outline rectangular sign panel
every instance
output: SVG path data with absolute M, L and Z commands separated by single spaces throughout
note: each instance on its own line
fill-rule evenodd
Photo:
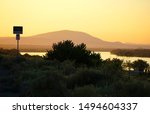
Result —
M 13 33 L 16 34 L 23 34 L 23 27 L 21 26 L 14 26 L 13 29 Z

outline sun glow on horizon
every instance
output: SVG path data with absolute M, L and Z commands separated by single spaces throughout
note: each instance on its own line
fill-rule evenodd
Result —
M 88 33 L 92 35 L 100 38 L 107 41 L 115 41 L 144 44 L 150 44 L 150 0 L 0 0 L 0 37 L 5 36 L 14 36 L 12 33 L 12 27 L 15 25 L 22 25 L 24 28 L 24 34 L 21 36 L 30 36 L 42 33 L 51 32 L 61 30 L 72 30 L 84 32 Z

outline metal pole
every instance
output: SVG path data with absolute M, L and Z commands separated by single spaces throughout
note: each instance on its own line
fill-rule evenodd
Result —
M 18 34 L 16 35 L 17 45 L 17 56 L 19 56 L 19 46 L 20 34 Z
M 19 56 L 19 40 L 17 40 L 17 56 Z

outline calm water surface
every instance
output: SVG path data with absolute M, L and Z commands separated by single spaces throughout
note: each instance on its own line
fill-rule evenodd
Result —
M 150 65 L 150 58 L 144 57 L 131 57 L 119 56 L 112 54 L 109 52 L 94 52 L 96 53 L 100 53 L 101 54 L 101 58 L 104 60 L 108 59 L 109 57 L 111 59 L 116 58 L 121 59 L 125 61 L 129 61 L 130 60 L 132 62 L 136 60 L 141 59 L 147 61 Z M 44 56 L 46 53 L 47 52 L 21 52 L 22 56 L 23 55 L 26 53 L 33 56 L 34 55 Z

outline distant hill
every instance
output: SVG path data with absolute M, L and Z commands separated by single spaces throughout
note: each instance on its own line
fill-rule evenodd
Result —
M 71 40 L 77 44 L 84 43 L 86 44 L 88 48 L 93 49 L 113 49 L 132 49 L 139 48 L 150 49 L 150 45 L 143 45 L 127 44 L 119 42 L 111 42 L 105 41 L 101 39 L 90 35 L 86 33 L 76 31 L 62 30 L 64 31 L 59 31 L 46 33 L 33 36 L 27 37 L 22 37 L 20 41 L 21 47 L 24 50 L 28 49 L 35 50 L 43 50 L 50 49 L 53 43 L 56 43 L 60 41 L 67 40 Z M 8 37 L 4 38 L 0 38 L 0 47 L 9 48 L 15 48 L 16 42 L 15 38 L 13 37 Z

